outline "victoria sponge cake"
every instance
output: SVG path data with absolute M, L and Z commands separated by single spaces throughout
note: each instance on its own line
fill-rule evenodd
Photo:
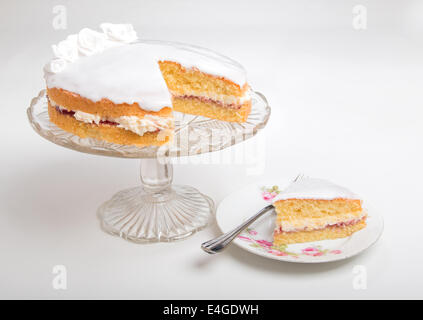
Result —
M 251 110 L 251 99 L 244 69 L 234 61 L 211 51 L 181 44 L 153 41 L 139 41 L 131 24 L 100 24 L 101 32 L 86 28 L 53 46 L 54 58 L 44 67 L 50 120 L 64 130 L 84 138 L 89 137 L 119 144 L 143 146 L 152 145 L 162 145 L 171 141 L 174 130 L 173 110 L 185 113 L 231 122 L 245 122 Z

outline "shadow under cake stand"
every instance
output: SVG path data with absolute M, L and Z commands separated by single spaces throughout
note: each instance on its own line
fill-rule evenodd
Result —
M 90 138 L 82 138 L 62 130 L 49 120 L 46 93 L 44 89 L 32 101 L 27 113 L 30 123 L 36 132 L 51 142 L 70 149 L 91 154 L 125 158 L 136 158 L 141 159 L 141 186 L 120 191 L 99 207 L 98 214 L 102 229 L 108 233 L 119 236 L 127 240 L 135 242 L 147 242 L 172 241 L 185 238 L 206 227 L 215 210 L 214 201 L 191 186 L 172 185 L 173 168 L 169 158 L 188 156 L 221 150 L 252 137 L 265 126 L 270 115 L 270 108 L 264 96 L 257 92 L 252 92 L 252 111 L 245 123 L 233 123 L 175 112 L 175 134 L 173 142 L 168 145 L 159 147 L 154 146 L 140 147 L 115 144 Z

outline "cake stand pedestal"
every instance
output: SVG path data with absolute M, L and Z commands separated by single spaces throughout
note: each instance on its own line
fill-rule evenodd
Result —
M 187 237 L 206 226 L 212 213 L 214 213 L 214 205 L 212 200 L 194 188 L 189 186 L 172 185 L 173 168 L 171 164 L 162 164 L 156 159 L 142 159 L 141 164 L 141 178 L 142 186 L 124 190 L 119 192 L 101 206 L 98 211 L 102 229 L 107 232 L 135 242 L 173 241 Z
M 29 121 L 36 132 L 50 141 L 67 148 L 86 153 L 116 157 L 141 159 L 141 186 L 120 191 L 109 200 L 101 205 L 97 213 L 103 230 L 111 234 L 119 236 L 130 241 L 140 243 L 144 242 L 173 241 L 185 238 L 206 227 L 215 210 L 213 201 L 193 187 L 176 185 L 172 185 L 173 167 L 169 160 L 173 157 L 190 156 L 207 152 L 218 151 L 250 138 L 266 125 L 270 114 L 270 109 L 264 96 L 256 92 L 252 92 L 252 112 L 245 123 L 232 123 L 175 112 L 175 136 L 173 142 L 165 146 L 158 147 L 152 146 L 142 148 L 134 146 L 119 145 L 90 138 L 83 139 L 59 128 L 49 120 L 45 90 L 43 90 L 32 101 L 27 111 Z

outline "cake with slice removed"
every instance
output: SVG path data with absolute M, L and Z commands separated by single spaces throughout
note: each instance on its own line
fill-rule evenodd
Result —
M 232 122 L 245 122 L 251 110 L 251 99 L 244 69 L 238 64 L 230 59 L 205 49 L 180 44 L 151 41 L 137 41 L 137 36 L 131 25 L 101 24 L 102 33 L 87 28 L 82 30 L 76 35 L 71 35 L 53 47 L 55 58 L 48 63 L 45 68 L 49 115 L 51 121 L 61 128 L 83 138 L 90 137 L 120 144 L 143 146 L 165 144 L 172 139 L 174 127 L 172 110 Z
M 366 226 L 367 213 L 362 207 L 362 200 L 356 195 L 347 189 L 322 179 L 306 178 L 301 178 L 293 182 L 273 199 L 273 204 L 277 214 L 274 235 L 274 246 L 289 244 L 347 237 L 360 230 Z

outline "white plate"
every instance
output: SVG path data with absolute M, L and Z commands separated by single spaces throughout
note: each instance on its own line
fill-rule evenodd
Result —
M 306 243 L 293 244 L 280 248 L 276 248 L 272 246 L 273 236 L 273 232 L 275 224 L 275 213 L 269 212 L 255 222 L 238 237 L 234 240 L 234 244 L 252 253 L 275 260 L 303 263 L 318 263 L 335 261 L 345 259 L 353 256 L 365 250 L 377 241 L 383 230 L 383 220 L 381 216 L 364 202 L 365 207 L 369 214 L 366 227 L 347 238 L 332 240 L 325 240 Z M 271 203 L 271 199 L 275 194 L 268 191 L 278 180 L 279 191 L 284 188 L 291 182 L 288 180 L 275 179 L 272 181 L 266 181 L 249 185 L 240 190 L 229 195 L 219 205 L 216 215 L 217 223 L 221 231 L 225 233 L 229 231 L 254 214 L 264 207 Z

